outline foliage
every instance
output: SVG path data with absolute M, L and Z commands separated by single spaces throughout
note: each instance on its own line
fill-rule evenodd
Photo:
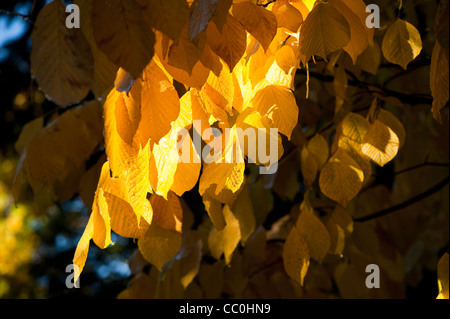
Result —
M 382 27 L 377 31 L 366 26 L 366 6 L 362 0 L 286 0 L 268 1 L 232 0 L 159 1 L 137 0 L 74 0 L 81 10 L 81 29 L 67 29 L 64 4 L 59 0 L 52 1 L 39 12 L 32 34 L 31 72 L 46 97 L 58 105 L 57 111 L 26 124 L 15 147 L 20 156 L 13 191 L 17 202 L 25 176 L 34 193 L 62 202 L 79 195 L 92 212 L 74 254 L 77 278 L 85 266 L 91 240 L 102 250 L 113 244 L 112 233 L 137 240 L 137 250 L 129 262 L 133 277 L 120 298 L 306 297 L 381 298 L 405 297 L 407 285 L 416 285 L 424 267 L 435 269 L 448 238 L 448 137 L 448 1 L 420 3 L 406 0 L 403 8 L 396 8 L 397 2 L 382 1 Z M 239 143 L 238 131 L 251 127 L 277 148 L 278 171 L 274 174 L 260 174 L 260 168 L 271 164 Z M 381 267 L 381 289 L 368 290 L 365 285 L 365 266 L 375 263 Z M 179 162 L 178 133 L 185 128 L 191 133 L 182 142 L 190 152 L 190 163 Z M 207 162 L 202 151 L 205 145 L 213 146 L 215 160 L 236 156 L 236 162 Z M 439 296 L 448 296 L 448 277 L 442 276 L 445 260 L 439 263 Z M 211 128 L 231 132 L 231 138 L 222 140 L 204 132 Z M 416 24 L 431 26 L 430 30 L 417 29 Z M 201 138 L 202 150 L 194 145 Z

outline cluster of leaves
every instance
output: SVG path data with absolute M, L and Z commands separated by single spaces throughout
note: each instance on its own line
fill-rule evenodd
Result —
M 24 171 L 34 193 L 64 201 L 78 193 L 92 212 L 73 258 L 80 274 L 85 264 L 91 239 L 100 249 L 112 245 L 111 232 L 136 240 L 139 249 L 129 263 L 135 277 L 120 297 L 218 297 L 223 295 L 253 297 L 330 296 L 337 286 L 341 296 L 388 297 L 402 295 L 397 288 L 404 279 L 403 269 L 405 258 L 385 235 L 393 225 L 354 224 L 358 209 L 357 196 L 373 179 L 374 167 L 382 167 L 394 160 L 405 143 L 408 134 L 401 121 L 383 106 L 387 103 L 403 107 L 402 101 L 380 89 L 360 81 L 353 71 L 377 74 L 382 52 L 386 60 L 405 69 L 422 52 L 422 39 L 417 29 L 407 21 L 398 18 L 387 27 L 379 45 L 374 38 L 374 30 L 366 27 L 366 6 L 362 0 L 280 0 L 264 3 L 247 0 L 154 0 L 75 0 L 81 13 L 81 30 L 65 28 L 66 9 L 60 0 L 55 0 L 43 8 L 37 19 L 32 36 L 31 68 L 33 76 L 48 98 L 65 109 L 59 114 L 37 119 L 25 126 L 16 147 L 21 156 L 16 175 L 14 193 L 17 200 Z M 434 119 L 443 122 L 441 112 L 448 100 L 448 1 L 441 0 L 436 20 L 436 40 L 431 60 L 430 75 Z M 236 131 L 250 127 L 277 145 L 280 167 L 275 178 L 259 175 L 257 168 L 268 164 L 239 143 Z M 300 189 L 297 173 L 301 174 L 304 187 L 301 203 L 294 205 L 290 213 L 265 229 L 263 225 L 274 204 L 271 188 L 283 198 L 295 199 Z M 333 106 L 318 95 L 309 77 L 311 61 L 331 75 Z M 387 269 L 388 290 L 368 291 L 363 284 L 365 264 L 377 263 Z M 194 227 L 193 213 L 181 196 L 197 187 L 209 218 Z M 352 80 L 364 88 L 364 117 L 354 109 L 350 86 Z M 178 131 L 188 129 L 190 134 L 182 143 L 190 152 L 191 163 L 179 162 Z M 204 145 L 214 146 L 216 162 L 202 162 L 203 153 L 192 145 L 197 136 Z M 210 127 L 231 131 L 231 138 L 223 141 L 203 133 Z M 327 105 L 329 125 L 321 126 L 315 101 Z M 306 84 L 299 89 L 295 80 L 300 68 L 308 75 Z M 236 157 L 247 161 L 222 162 L 234 151 Z M 297 93 L 305 89 L 311 99 L 307 101 Z M 96 99 L 81 104 L 90 91 Z M 326 267 L 310 267 L 326 261 Z M 269 128 L 277 128 L 279 133 L 273 135 Z M 376 194 L 381 198 L 387 202 L 386 194 Z M 193 125 L 198 119 L 202 127 Z

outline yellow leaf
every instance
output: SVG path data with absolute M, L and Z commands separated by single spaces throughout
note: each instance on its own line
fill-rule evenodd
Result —
M 439 294 L 438 299 L 449 299 L 449 255 L 450 254 L 446 253 L 440 258 L 437 268 L 438 276 L 438 282 Z
M 97 98 L 103 97 L 111 88 L 114 82 L 118 68 L 100 49 L 95 41 L 93 33 L 92 22 L 92 1 L 88 0 L 77 0 L 73 2 L 80 7 L 80 27 L 91 48 L 93 60 L 93 76 L 92 91 Z
M 300 11 L 298 10 L 286 0 L 278 1 L 273 5 L 272 11 L 277 19 L 278 27 L 282 27 L 287 29 L 292 32 L 297 32 L 300 26 L 303 22 L 303 17 Z
M 196 64 L 199 60 L 202 55 L 203 51 L 205 47 L 206 39 L 206 33 L 202 33 L 198 35 L 197 43 L 195 45 L 189 38 L 189 23 L 187 23 L 183 29 L 179 39 L 178 43 L 173 43 L 169 45 L 168 50 L 168 64 L 176 68 L 182 69 L 188 73 L 188 75 L 192 75 L 193 69 Z M 203 1 L 210 1 L 208 0 L 200 0 Z
M 136 152 L 133 148 L 133 141 L 134 135 L 139 125 L 138 120 L 135 119 L 132 121 L 128 112 L 127 106 L 125 100 L 130 99 L 129 104 L 132 104 L 132 97 L 128 98 L 125 93 L 119 93 L 116 89 L 112 89 L 107 98 L 104 104 L 105 143 L 106 153 L 110 162 L 110 166 L 114 176 L 118 176 L 128 169 L 130 163 Z
M 38 83 L 40 88 L 44 91 L 48 98 L 58 104 L 64 106 L 75 103 L 85 98 L 88 93 L 92 83 L 92 66 L 93 62 L 90 47 L 83 34 L 75 29 L 70 29 L 66 27 L 65 22 L 66 18 L 65 7 L 61 1 L 53 1 L 44 7 L 39 13 L 31 35 L 32 45 L 30 60 L 31 64 L 31 73 Z
M 361 188 L 364 178 L 364 174 L 357 162 L 352 158 L 343 149 L 338 149 L 338 150 L 325 165 L 322 170 L 319 179 L 320 189 L 324 195 L 338 202 L 345 207 L 349 201 L 355 197 Z
M 433 97 L 433 101 L 432 108 L 433 118 L 440 123 L 442 123 L 442 120 L 440 112 L 442 108 L 444 108 L 449 99 L 449 63 L 448 50 L 446 54 L 445 49 L 442 49 L 438 41 L 436 41 L 432 54 L 430 69 L 430 81 L 431 93 Z
M 231 71 L 232 71 L 244 54 L 246 50 L 246 46 L 247 38 L 245 29 L 234 17 L 227 13 L 226 18 L 226 22 L 223 26 L 220 32 L 215 23 L 210 23 L 206 30 L 207 36 L 207 43 L 213 52 L 223 59 Z
M 284 86 L 288 87 L 294 90 L 294 80 L 297 63 L 297 59 L 293 50 L 290 46 L 286 45 L 277 50 L 274 57 L 270 57 L 265 65 L 270 65 L 265 76 L 268 81 L 272 84 Z
M 89 245 L 94 233 L 93 215 L 91 214 L 87 225 L 77 245 L 74 256 L 73 261 L 74 266 L 75 264 L 74 271 L 74 282 L 76 283 L 85 265 L 89 249 Z
M 238 220 L 240 226 L 241 242 L 244 246 L 248 238 L 252 235 L 255 230 L 256 225 L 255 221 L 255 217 L 253 207 L 248 188 L 248 185 L 246 184 L 233 204 L 231 209 Z
M 101 106 L 97 101 L 93 101 L 67 111 L 60 116 L 49 122 L 25 147 L 26 152 L 23 163 L 27 173 L 28 181 L 35 194 L 38 194 L 42 189 L 47 188 L 52 189 L 57 181 L 63 182 L 73 169 L 83 164 L 90 156 L 97 146 L 101 143 L 102 137 L 101 129 L 99 130 L 101 119 Z M 22 143 L 31 138 L 31 135 L 24 140 L 20 141 Z M 25 145 L 18 145 L 19 148 Z M 89 115 L 85 116 L 86 111 Z
M 252 102 L 253 107 L 263 116 L 269 118 L 273 123 L 273 127 L 277 128 L 279 131 L 290 139 L 292 132 L 297 124 L 298 120 L 298 112 L 299 112 L 294 95 L 290 89 L 279 85 L 267 85 L 267 83 L 262 82 L 262 84 L 255 88 L 256 93 L 254 95 Z
M 214 184 L 216 185 L 215 194 L 218 195 L 223 190 L 229 190 L 233 193 L 235 193 L 239 190 L 241 186 L 244 181 L 244 177 L 245 163 L 217 163 L 213 162 L 213 163 L 205 165 L 200 179 L 199 192 L 202 196 L 210 186 Z
M 127 187 L 127 191 L 129 194 L 129 202 L 135 212 L 138 222 L 138 226 L 142 214 L 147 214 L 152 210 L 147 199 L 147 194 L 152 192 L 149 177 L 150 179 L 149 164 L 151 156 L 150 147 L 150 141 L 143 149 L 139 150 L 130 167 L 125 177 Z
M 288 236 L 284 245 L 282 254 L 283 260 L 284 268 L 287 274 L 299 284 L 303 286 L 304 280 L 309 267 L 310 261 L 310 257 L 308 247 L 306 243 L 303 239 L 298 232 L 297 228 L 294 226 Z
M 156 195 L 152 195 L 150 200 L 153 211 L 153 221 L 159 226 L 165 229 L 172 230 L 182 233 L 183 212 L 179 198 L 172 192 L 168 192 L 167 200 L 160 196 Z
M 353 231 L 353 220 L 351 216 L 345 209 L 340 206 L 337 206 L 332 213 L 326 224 L 327 229 L 330 235 L 330 243 L 331 241 L 330 252 L 337 255 L 342 254 L 345 244 L 345 240 Z
M 296 222 L 295 227 L 297 231 L 299 236 L 303 238 L 307 245 L 310 256 L 314 259 L 321 263 L 323 259 L 327 253 L 330 247 L 330 237 L 328 232 L 324 224 L 315 215 L 313 210 L 308 201 L 304 201 L 300 207 L 300 214 Z
M 329 148 L 328 143 L 325 139 L 321 134 L 317 134 L 307 143 L 307 148 L 312 155 L 314 156 L 317 162 L 318 167 L 319 171 L 325 164 L 328 159 L 329 155 Z
M 198 180 L 200 175 L 201 167 L 200 158 L 193 144 L 190 136 L 185 136 L 186 142 L 183 142 L 182 147 L 183 152 L 189 148 L 191 156 L 190 155 L 191 161 L 186 163 L 182 162 L 178 163 L 176 171 L 174 176 L 173 183 L 170 189 L 174 192 L 179 196 L 182 196 L 186 192 L 192 189 L 196 184 Z M 180 158 L 185 155 L 180 154 Z
M 179 37 L 189 17 L 189 6 L 186 0 L 165 0 L 147 1 L 139 0 L 138 2 L 141 6 L 144 18 L 149 25 L 161 31 L 172 39 L 176 41 Z
M 147 202 L 142 204 L 143 209 L 137 213 L 130 204 L 130 193 L 126 184 L 122 178 L 110 177 L 110 169 L 109 162 L 105 162 L 102 168 L 102 171 L 98 185 L 96 195 L 94 199 L 93 211 L 101 206 L 106 210 L 110 217 L 111 229 L 122 237 L 133 238 L 138 238 L 142 237 L 152 220 L 153 216 L 153 212 L 151 207 L 146 198 L 143 201 Z
M 159 143 L 154 145 L 152 155 L 150 162 L 150 183 L 155 193 L 165 198 L 172 187 L 177 169 L 179 157 L 177 146 L 177 140 L 168 133 L 168 135 L 162 138 Z
M 216 259 L 220 259 L 223 252 L 226 264 L 229 265 L 231 261 L 232 255 L 238 244 L 241 239 L 240 225 L 239 221 L 233 213 L 228 205 L 225 205 L 223 209 L 223 214 L 226 224 L 226 226 L 220 231 L 213 227 L 210 232 L 208 239 L 208 245 L 212 255 Z
M 232 75 L 228 68 L 224 65 L 218 77 L 212 71 L 199 94 L 205 106 L 208 113 L 220 120 L 225 121 L 227 118 L 225 111 L 232 115 L 232 107 L 234 95 L 234 87 Z
M 380 109 L 377 115 L 377 119 L 383 123 L 391 129 L 397 136 L 399 140 L 399 145 L 400 149 L 404 144 L 406 139 L 406 132 L 404 128 L 402 123 L 398 120 L 398 118 L 388 111 L 383 109 Z
M 250 2 L 243 2 L 241 3 L 234 3 L 232 9 L 233 16 L 244 26 L 244 28 L 258 40 L 264 49 L 266 51 L 276 34 L 277 30 L 277 20 L 274 14 L 265 8 Z
M 366 26 L 366 22 L 368 15 L 369 17 L 370 12 L 366 12 L 367 7 L 366 3 L 362 0 L 341 0 L 360 20 L 367 34 L 369 45 L 373 45 L 374 43 L 373 39 L 374 35 L 374 28 L 367 28 Z
M 360 0 L 345 1 L 339 0 L 329 0 L 327 3 L 332 6 L 336 9 L 346 18 L 348 23 L 350 27 L 350 33 L 351 35 L 350 40 L 344 49 L 350 56 L 355 64 L 359 55 L 368 47 L 369 43 L 368 35 L 366 31 L 368 29 L 365 24 L 365 19 L 363 20 L 349 8 L 346 4 L 350 2 L 360 2 Z
M 94 1 L 92 7 L 92 26 L 95 40 L 98 46 L 108 57 L 113 62 L 118 66 L 124 68 L 135 80 L 139 77 L 145 67 L 150 61 L 154 53 L 155 36 L 147 24 L 143 23 L 144 19 L 142 11 L 139 5 L 134 1 L 121 0 L 116 3 L 112 4 L 107 0 Z
M 143 136 L 148 136 L 158 143 L 160 139 L 168 133 L 171 128 L 171 122 L 176 120 L 180 111 L 180 104 L 177 92 L 167 76 L 154 60 L 145 69 L 143 73 L 142 80 L 135 83 L 135 85 L 141 84 L 141 120 L 139 124 L 139 131 L 144 132 Z
M 179 252 L 176 257 L 177 261 L 179 261 L 181 265 L 180 270 L 181 274 L 181 278 L 180 280 L 183 287 L 185 290 L 187 288 L 197 275 L 199 270 L 202 258 L 202 241 L 200 235 L 195 231 L 187 231 L 183 236 L 182 244 Z
M 170 261 L 170 260 L 176 256 L 181 246 L 182 240 L 182 234 L 174 230 L 170 230 L 160 227 L 156 223 L 152 223 L 142 238 L 138 240 L 138 246 L 140 251 L 146 260 L 156 267 L 161 272 L 163 265 Z
M 398 18 L 387 30 L 384 36 L 382 44 L 382 50 L 385 58 L 390 62 L 402 66 L 405 70 L 408 64 L 418 56 L 422 49 L 422 42 L 421 37 L 417 29 L 411 24 Z
M 356 64 L 364 71 L 376 75 L 380 64 L 381 58 L 381 50 L 379 46 L 375 41 L 374 44 L 367 47 L 366 50 L 361 53 L 358 57 L 357 62 Z
M 191 73 L 183 69 L 170 65 L 166 54 L 163 54 L 162 42 L 166 41 L 168 44 L 169 38 L 165 35 L 160 32 L 156 32 L 157 40 L 155 48 L 156 55 L 166 71 L 177 81 L 184 84 L 188 87 L 192 87 L 200 89 L 206 81 L 210 72 L 210 70 L 204 66 L 200 60 L 195 62 L 193 67 Z
M 364 136 L 362 143 L 362 153 L 369 157 L 373 161 L 379 165 L 383 166 L 390 161 L 395 157 L 399 149 L 400 144 L 399 139 L 397 135 L 394 131 L 379 120 L 375 120 L 371 125 L 368 130 Z
M 316 5 L 307 17 L 301 27 L 300 38 L 300 53 L 304 56 L 303 63 L 306 64 L 311 56 L 317 55 L 325 59 L 327 59 L 328 54 L 344 47 L 350 42 L 350 27 L 344 16 L 336 9 L 326 3 L 321 2 Z
M 220 231 L 221 230 L 226 226 L 226 223 L 223 214 L 222 208 L 222 204 L 218 201 L 210 196 L 207 191 L 205 192 L 202 197 L 203 203 L 208 214 L 216 229 Z
M 302 149 L 300 159 L 301 157 L 301 170 L 304 182 L 307 187 L 311 187 L 313 184 L 316 178 L 317 174 L 319 170 L 318 166 L 318 162 L 315 156 L 309 151 L 307 147 L 303 147 Z

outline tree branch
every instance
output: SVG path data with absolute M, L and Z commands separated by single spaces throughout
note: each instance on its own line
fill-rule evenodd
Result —
M 440 190 L 444 187 L 449 183 L 449 176 L 448 176 L 431 188 L 424 192 L 414 197 L 409 199 L 404 202 L 394 206 L 366 216 L 358 218 L 354 218 L 354 222 L 364 222 L 378 218 L 389 214 L 394 212 L 412 205 L 434 194 Z
M 33 23 L 33 22 L 30 15 L 26 15 L 10 11 L 2 9 L 0 9 L 0 13 L 8 14 L 13 16 L 20 17 L 24 20 L 29 22 Z
M 398 99 L 402 102 L 406 104 L 413 105 L 426 104 L 431 105 L 433 101 L 432 95 L 420 94 L 407 94 L 399 92 L 384 88 L 385 89 L 378 89 L 381 91 L 375 91 L 370 87 L 375 88 L 375 86 L 371 84 L 359 80 L 354 76 L 350 76 L 353 78 L 348 81 L 348 85 L 359 87 L 365 89 L 369 93 L 378 93 L 383 92 L 384 95 L 394 97 Z M 315 78 L 323 82 L 334 82 L 334 77 L 315 72 L 310 71 L 309 76 Z M 298 69 L 296 73 L 306 76 L 306 70 L 302 69 Z

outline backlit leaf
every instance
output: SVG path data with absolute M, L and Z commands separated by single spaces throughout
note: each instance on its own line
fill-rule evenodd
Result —
M 389 62 L 400 65 L 405 69 L 407 68 L 408 64 L 418 56 L 422 49 L 422 42 L 421 37 L 417 29 L 410 23 L 401 19 L 397 19 L 387 30 L 384 36 L 382 44 L 382 49 L 384 56 Z

